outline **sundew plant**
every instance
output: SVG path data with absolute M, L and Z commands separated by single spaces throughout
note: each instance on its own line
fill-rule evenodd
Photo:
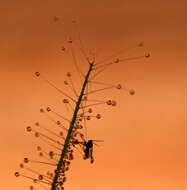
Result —
M 111 99 L 99 100 L 94 99 L 95 94 L 108 89 L 124 90 L 129 94 L 134 96 L 135 92 L 133 89 L 129 89 L 121 84 L 109 84 L 104 81 L 97 81 L 97 76 L 105 71 L 109 67 L 116 66 L 124 63 L 138 60 L 151 57 L 149 53 L 144 53 L 143 55 L 135 57 L 124 57 L 122 50 L 101 61 L 96 61 L 96 55 L 87 53 L 80 38 L 77 40 L 69 37 L 66 41 L 67 47 L 62 44 L 60 51 L 66 52 L 67 48 L 71 52 L 73 59 L 73 63 L 78 74 L 81 85 L 78 87 L 72 79 L 71 71 L 67 71 L 67 74 L 63 84 L 71 90 L 71 94 L 66 92 L 44 77 L 42 72 L 35 72 L 35 76 L 48 84 L 62 95 L 62 102 L 67 109 L 71 112 L 71 117 L 69 118 L 62 114 L 55 111 L 52 107 L 40 108 L 40 113 L 44 115 L 53 125 L 48 126 L 48 127 L 37 121 L 34 125 L 26 127 L 26 131 L 33 134 L 36 138 L 38 138 L 43 142 L 47 144 L 48 149 L 44 149 L 40 146 L 36 146 L 39 153 L 39 159 L 35 160 L 25 157 L 20 165 L 21 171 L 15 171 L 15 177 L 24 177 L 31 181 L 30 190 L 44 189 L 49 190 L 64 190 L 65 184 L 67 180 L 67 174 L 70 170 L 71 162 L 74 160 L 75 152 L 79 152 L 84 159 L 89 159 L 91 164 L 94 163 L 93 150 L 93 146 L 97 146 L 97 142 L 101 142 L 105 139 L 99 140 L 87 139 L 87 130 L 88 122 L 92 119 L 101 119 L 102 117 L 100 113 L 95 113 L 93 109 L 97 106 L 105 106 L 115 107 L 117 104 L 116 100 Z M 77 45 L 84 58 L 85 66 L 87 66 L 87 72 L 83 73 L 79 66 L 74 50 Z M 140 48 L 144 46 L 143 41 L 135 47 Z M 42 169 L 34 169 L 37 163 Z M 55 21 L 59 21 L 57 17 L 54 17 Z

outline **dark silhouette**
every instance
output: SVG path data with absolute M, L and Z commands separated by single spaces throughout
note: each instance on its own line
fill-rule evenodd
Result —
M 88 157 L 94 158 L 92 157 L 93 153 L 93 141 L 91 140 L 86 141 L 88 142 L 85 141 L 83 145 L 84 145 L 85 149 L 84 150 L 85 156 L 84 154 L 85 158 L 90 158 Z

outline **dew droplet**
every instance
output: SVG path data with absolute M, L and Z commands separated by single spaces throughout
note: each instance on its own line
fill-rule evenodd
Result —
M 39 72 L 35 72 L 35 74 L 38 78 L 40 75 L 40 73 Z
M 29 159 L 28 158 L 24 158 L 24 163 L 28 163 L 29 161 Z
M 96 116 L 97 119 L 100 119 L 101 117 L 100 113 L 99 115 L 98 113 Z
M 37 183 L 37 179 L 33 179 L 33 182 L 36 183 Z
M 25 129 L 29 132 L 33 131 L 31 130 L 33 129 L 29 126 Z
M 71 77 L 71 73 L 69 72 L 67 72 L 67 76 L 70 77 Z
M 61 49 L 63 51 L 65 51 L 66 50 L 64 46 L 62 46 Z
M 63 99 L 63 103 L 69 103 L 69 100 L 67 99 Z
M 90 113 L 94 112 L 93 111 L 92 108 L 89 108 L 88 111 Z
M 145 56 L 146 58 L 150 58 L 150 54 L 148 53 L 146 53 Z
M 60 136 L 63 136 L 63 132 L 61 130 L 59 133 Z
M 36 122 L 35 125 L 38 126 L 39 126 L 39 122 Z
M 118 89 L 121 89 L 122 88 L 121 84 L 119 84 L 115 87 Z
M 114 61 L 114 63 L 119 63 L 119 58 L 116 58 Z
M 37 150 L 40 151 L 41 151 L 41 147 L 39 146 L 37 146 Z
M 83 140 L 84 138 L 84 136 L 81 132 L 80 136 Z
M 53 157 L 54 156 L 54 152 L 52 151 L 50 151 L 49 154 L 50 157 Z
M 55 16 L 53 16 L 53 18 L 54 22 L 55 22 L 59 21 L 59 17 Z
M 83 99 L 85 101 L 87 101 L 87 96 L 84 96 Z
M 82 113 L 81 112 L 80 117 L 83 117 L 84 115 L 84 113 Z
M 63 182 L 66 182 L 67 180 L 67 178 L 65 176 L 63 179 Z M 67 166 L 66 171 L 70 169 L 68 168 Z
M 111 104 L 112 106 L 116 106 L 116 104 L 117 104 L 115 100 L 112 100 Z
M 41 152 L 39 152 L 39 156 L 41 156 L 42 158 L 43 154 L 42 152 Z
M 89 116 L 88 115 L 86 119 L 89 120 L 92 118 Z
M 82 129 L 84 127 L 81 125 L 79 125 L 79 129 Z
M 139 47 L 143 47 L 144 46 L 144 42 L 140 42 L 138 45 Z
M 76 125 L 79 125 L 80 122 L 78 121 L 77 120 Z
M 49 112 L 52 110 L 50 109 L 52 108 L 48 107 L 45 109 Z
M 49 175 L 52 179 L 53 177 L 53 173 L 50 173 Z
M 43 175 L 39 175 L 38 178 L 39 180 L 43 180 Z
M 74 134 L 73 132 L 73 137 L 76 137 L 77 135 L 76 131 Z
M 69 37 L 68 43 L 72 43 L 72 39 L 70 38 Z
M 44 109 L 41 108 L 40 111 L 42 114 L 44 111 Z
M 19 172 L 15 172 L 15 176 L 18 177 L 20 176 Z
M 130 89 L 129 92 L 130 95 L 134 95 L 135 94 L 135 90 L 134 89 Z
M 71 160 L 75 159 L 74 158 L 72 153 L 70 153 L 69 158 Z
M 24 168 L 24 164 L 21 163 L 20 166 L 20 168 Z
M 56 123 L 57 125 L 61 125 L 61 122 L 60 121 L 56 121 Z
M 58 182 L 59 185 L 62 186 L 63 185 L 63 181 Z
M 68 85 L 68 81 L 65 80 L 64 83 L 66 85 Z
M 39 132 L 35 132 L 35 137 L 39 137 L 40 136 Z
M 107 105 L 111 105 L 112 103 L 111 99 L 110 101 L 109 99 L 106 103 Z
M 69 169 L 69 167 L 67 167 L 66 166 L 65 171 L 68 171 Z

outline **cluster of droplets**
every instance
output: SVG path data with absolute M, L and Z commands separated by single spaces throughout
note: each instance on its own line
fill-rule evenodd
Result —
M 92 115 L 93 111 L 93 110 L 90 106 L 87 110 L 85 109 L 84 111 L 84 107 L 85 106 L 81 107 L 83 110 L 82 109 L 83 112 L 79 114 L 77 119 L 81 122 L 82 121 L 85 119 L 87 120 L 91 120 L 92 117 L 95 117 L 97 119 L 101 119 L 101 114 L 97 113 L 96 115 Z M 84 96 L 83 97 L 82 101 L 83 103 L 87 101 L 88 101 L 88 97 L 86 95 Z
M 24 158 L 23 163 L 20 164 L 20 168 L 24 168 L 24 169 L 28 170 L 37 175 L 35 178 L 26 176 L 19 173 L 20 172 L 15 172 L 16 177 L 22 176 L 31 179 L 35 183 L 42 185 L 43 184 L 47 184 L 51 186 L 55 175 L 58 174 L 55 190 L 64 190 L 64 184 L 67 180 L 66 174 L 70 167 L 72 160 L 74 160 L 74 151 L 77 147 L 78 143 L 84 150 L 84 144 L 87 139 L 83 131 L 86 126 L 84 126 L 85 122 L 91 120 L 91 118 L 101 119 L 101 113 L 94 114 L 93 110 L 90 106 L 101 104 L 106 104 L 110 106 L 116 106 L 117 102 L 114 100 L 109 100 L 97 103 L 90 105 L 86 104 L 90 101 L 87 96 L 90 93 L 94 93 L 103 90 L 111 88 L 115 88 L 118 90 L 122 89 L 122 84 L 117 84 L 117 85 L 93 91 L 83 95 L 76 119 L 74 124 L 72 130 L 69 142 L 68 142 L 64 157 L 63 156 L 62 164 L 60 169 L 54 169 L 52 173 L 48 171 L 44 174 L 42 174 L 24 166 L 29 163 L 34 163 L 47 164 L 52 165 L 57 168 L 59 158 L 61 155 L 60 153 L 52 150 L 46 152 L 39 146 L 37 146 L 37 150 L 39 153 L 39 157 L 46 158 L 49 162 L 31 160 L 27 158 Z M 40 125 L 39 121 L 35 123 L 36 129 L 30 126 L 26 127 L 27 132 L 33 132 L 35 137 L 40 137 L 44 139 L 49 142 L 52 147 L 62 151 L 65 141 L 64 135 L 68 133 L 68 129 L 62 125 L 61 121 L 55 121 L 55 124 L 60 128 L 64 130 L 59 132 L 58 134 Z M 56 87 L 49 81 L 45 80 L 45 81 L 65 96 L 62 101 L 67 107 L 67 105 L 71 106 L 71 101 L 75 100 L 69 96 L 65 93 Z M 70 87 L 77 97 L 78 97 L 75 89 L 71 79 L 71 73 L 67 71 L 67 80 L 64 80 L 64 85 Z M 40 110 L 41 113 L 46 114 L 49 112 L 53 113 L 70 123 L 70 120 L 69 120 L 55 112 L 49 107 L 44 110 L 42 107 Z M 53 138 L 39 131 L 37 130 L 42 128 L 48 132 L 59 137 L 59 140 Z M 116 64 L 121 61 L 118 57 L 112 62 Z M 129 92 L 130 95 L 134 95 L 135 91 L 132 89 L 130 89 Z M 42 78 L 39 72 L 35 72 L 36 77 L 40 77 Z M 72 39 L 69 37 L 68 43 L 72 44 Z M 150 54 L 145 54 L 145 58 L 150 58 Z M 34 190 L 34 185 L 30 185 L 30 190 Z M 60 50 L 65 51 L 66 49 L 63 45 Z M 58 17 L 54 17 L 54 20 L 58 21 Z M 91 158 L 91 163 L 93 163 L 95 159 Z M 54 121 L 50 116 L 46 116 L 53 121 Z M 84 155 L 82 159 L 87 159 Z M 101 64 L 101 68 L 103 67 Z M 55 145 L 52 143 L 56 143 Z
M 59 171 L 57 171 L 57 169 L 54 171 L 55 173 L 58 172 L 58 177 L 55 189 L 58 190 L 64 190 L 64 184 L 67 180 L 66 174 L 68 170 L 69 172 L 71 162 L 74 158 L 73 151 L 73 149 L 69 144 L 63 160 L 63 163 Z
M 110 100 L 106 101 L 107 106 L 108 105 L 115 106 L 117 105 L 117 102 L 114 100 Z
M 42 157 L 47 154 L 48 157 L 48 160 L 53 160 L 53 162 L 49 163 L 41 161 L 37 161 L 28 159 L 27 157 L 23 159 L 24 164 L 20 163 L 20 168 L 25 168 L 25 169 L 30 171 L 33 173 L 37 174 L 37 177 L 31 177 L 20 174 L 20 172 L 15 172 L 15 176 L 17 177 L 22 176 L 30 179 L 34 182 L 33 183 L 41 185 L 44 184 L 52 185 L 52 181 L 54 176 L 57 171 L 58 170 L 54 170 L 54 172 L 51 172 L 47 171 L 45 175 L 35 171 L 34 170 L 24 166 L 24 165 L 29 163 L 50 164 L 56 167 L 57 167 L 57 161 L 59 160 L 55 159 L 61 155 L 52 151 L 50 151 L 47 153 L 46 152 L 42 150 L 41 146 L 37 146 L 37 151 L 39 152 L 39 156 Z M 73 159 L 74 159 L 73 150 L 73 146 L 70 144 L 69 144 L 66 152 L 64 158 L 62 166 L 58 172 L 58 177 L 56 185 L 55 190 L 64 190 L 64 184 L 67 180 L 66 173 L 69 169 L 70 164 Z M 40 135 L 44 137 L 49 138 L 48 136 L 41 133 L 37 131 L 30 126 L 27 126 L 26 129 L 27 132 L 34 132 L 35 137 L 40 137 Z M 59 136 L 63 136 L 64 134 L 64 132 L 60 131 L 59 134 Z M 30 190 L 34 190 L 35 189 L 33 185 L 31 185 L 30 188 Z M 40 126 L 39 122 L 37 122 L 34 124 L 38 127 Z M 61 122 L 59 121 L 56 122 L 57 125 L 61 125 Z M 40 112 L 44 113 L 45 111 L 42 109 L 40 109 Z M 46 108 L 46 110 L 51 111 L 48 106 L 48 108 Z M 56 141 L 58 145 L 60 142 Z
M 135 94 L 135 90 L 134 89 L 130 89 L 129 92 L 130 95 L 134 95 Z M 122 85 L 120 84 L 119 84 L 115 86 L 117 90 L 118 88 L 118 90 L 122 89 Z M 145 56 L 149 56 L 151 55 L 147 55 Z
M 24 165 L 25 164 L 32 163 L 47 164 L 56 167 L 59 159 L 60 153 L 51 150 L 47 152 L 43 150 L 40 146 L 37 146 L 37 151 L 39 152 L 39 156 L 44 158 L 48 160 L 50 162 L 43 161 L 39 161 L 31 160 L 27 158 L 24 158 L 24 164 L 21 164 L 20 163 L 20 168 L 23 168 L 32 172 L 38 175 L 37 177 L 29 177 L 19 173 L 21 172 L 15 172 L 15 176 L 17 177 L 22 176 L 32 180 L 36 185 L 36 183 L 41 186 L 43 183 L 51 186 L 52 185 L 52 181 L 54 177 L 56 170 L 53 171 L 55 172 L 51 172 L 47 171 L 45 175 L 37 172 L 31 169 L 25 167 Z M 36 127 L 27 126 L 26 129 L 27 132 L 33 132 L 35 137 L 40 137 L 46 140 L 44 141 L 50 144 L 47 145 L 50 145 L 56 148 L 61 152 L 64 141 L 64 133 L 67 133 L 67 129 L 62 125 L 61 121 L 57 121 L 53 120 L 57 126 L 61 129 L 65 130 L 65 132 L 60 130 L 58 134 L 51 130 L 50 130 L 43 126 L 38 122 L 34 123 Z M 67 180 L 66 173 L 69 169 L 70 164 L 73 159 L 74 159 L 73 152 L 73 146 L 69 144 L 63 160 L 63 164 L 61 168 L 58 172 L 58 177 L 55 190 L 63 190 L 64 188 L 64 184 Z M 57 138 L 52 138 L 51 136 L 47 135 L 44 133 L 39 131 L 40 128 L 42 128 L 53 135 L 56 135 L 61 140 L 57 140 Z M 47 107 L 45 111 L 42 107 L 39 111 L 43 114 L 47 114 L 47 112 L 52 112 L 51 108 Z M 33 190 L 35 189 L 33 185 L 31 185 L 29 190 Z M 53 144 L 55 143 L 56 145 Z
M 67 150 L 64 157 L 62 166 L 58 172 L 58 177 L 56 185 L 55 190 L 63 190 L 64 188 L 64 184 L 67 180 L 66 173 L 69 169 L 71 161 L 74 160 L 74 149 L 77 148 L 76 144 L 84 145 L 82 144 L 86 141 L 85 136 L 83 130 L 83 121 L 85 120 L 89 120 L 93 117 L 98 118 L 96 119 L 101 119 L 101 114 L 91 115 L 93 114 L 93 110 L 92 108 L 88 108 L 86 109 L 80 109 L 81 113 L 77 115 L 76 121 L 73 128 Z M 30 179 L 36 184 L 40 184 L 45 183 L 49 185 L 51 185 L 55 174 L 58 170 L 54 170 L 54 172 L 51 172 L 47 171 L 45 175 L 36 172 L 34 173 L 37 173 L 37 177 L 34 178 L 25 176 L 19 173 L 20 172 L 15 172 L 15 176 L 17 177 L 22 176 Z M 46 140 L 52 141 L 52 142 L 62 146 L 64 142 L 61 142 L 48 136 L 43 133 L 38 131 L 41 128 L 47 129 L 41 126 L 39 122 L 35 123 L 36 128 L 29 126 L 26 127 L 26 131 L 30 133 L 31 132 L 33 132 L 35 137 L 41 137 L 46 138 Z M 44 157 L 48 156 L 47 160 L 53 160 L 55 164 L 53 164 L 56 168 L 57 164 L 57 160 L 58 162 L 57 155 L 59 159 L 60 154 L 58 154 L 51 150 L 47 153 L 39 146 L 37 146 L 37 150 L 39 153 L 39 157 Z M 31 160 L 27 158 L 24 158 L 24 164 L 21 164 L 20 163 L 20 168 L 24 168 L 26 169 L 24 165 L 25 164 L 32 163 L 51 164 L 41 161 L 37 161 Z M 40 113 L 45 114 L 52 111 L 53 110 L 49 107 L 48 106 L 45 110 L 42 108 L 40 109 Z M 57 134 L 63 138 L 65 132 L 61 131 Z M 60 121 L 55 121 L 56 126 L 62 126 L 62 125 Z M 34 185 L 30 185 L 30 190 L 34 190 L 35 189 Z M 87 101 L 87 96 L 83 96 L 83 101 Z M 63 101 L 64 103 L 68 103 L 68 99 L 64 99 Z M 91 159 L 91 163 L 95 162 L 93 161 L 95 160 Z M 85 159 L 84 155 L 82 159 Z M 115 104 L 114 101 L 111 103 Z M 67 133 L 67 130 L 64 131 Z
M 28 165 L 29 162 L 34 162 L 28 159 L 29 158 L 24 158 L 23 160 L 24 164 L 22 163 L 20 164 L 20 168 L 23 169 L 27 170 L 35 174 L 36 176 L 37 177 L 33 177 L 27 176 L 26 175 L 19 173 L 21 172 L 15 172 L 15 176 L 17 177 L 21 176 L 29 179 L 33 181 L 34 184 L 40 184 L 40 186 L 44 187 L 45 188 L 47 187 L 43 185 L 42 184 L 51 185 L 54 174 L 48 171 L 47 170 L 46 174 L 41 174 L 38 172 L 34 170 L 33 169 L 26 166 L 24 165 Z M 34 185 L 30 185 L 29 189 L 32 190 L 36 189 L 35 188 Z

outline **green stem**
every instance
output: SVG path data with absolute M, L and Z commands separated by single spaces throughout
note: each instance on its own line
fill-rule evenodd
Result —
M 68 144 L 71 137 L 72 130 L 76 120 L 78 111 L 79 111 L 79 107 L 81 103 L 87 83 L 88 83 L 88 79 L 91 72 L 92 71 L 93 63 L 90 63 L 90 66 L 87 74 L 85 78 L 84 85 L 83 83 L 82 89 L 80 93 L 80 95 L 76 104 L 75 110 L 72 118 L 68 132 L 65 140 L 64 147 L 63 147 L 61 155 L 58 163 L 57 168 L 55 175 L 53 179 L 53 184 L 52 182 L 51 190 L 55 190 L 56 184 L 58 179 L 59 173 L 59 171 L 62 166 L 64 157 L 67 150 Z

